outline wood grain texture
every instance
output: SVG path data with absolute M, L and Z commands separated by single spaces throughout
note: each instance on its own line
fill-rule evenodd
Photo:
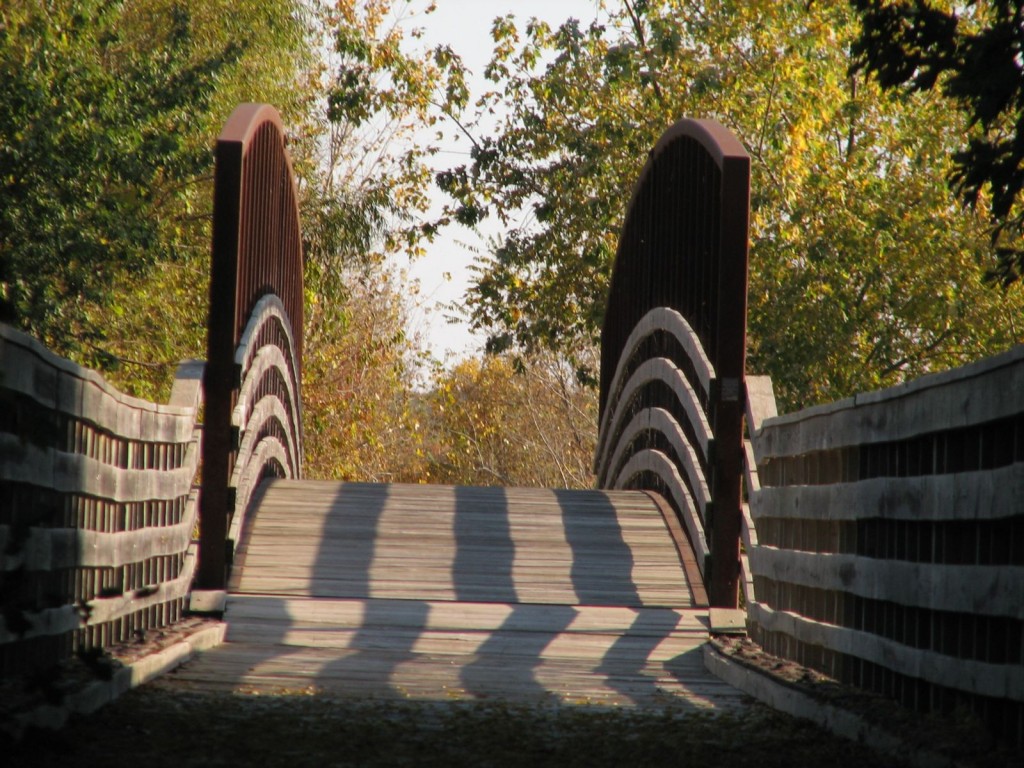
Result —
M 181 443 L 190 441 L 195 419 L 195 403 L 181 393 L 172 405 L 158 404 L 132 397 L 117 390 L 97 373 L 58 356 L 46 349 L 40 342 L 9 326 L 0 324 L 0 356 L 3 360 L 3 390 L 26 397 L 42 406 L 88 423 L 116 437 L 157 442 Z M 182 379 L 194 378 L 194 363 L 185 363 L 187 370 L 179 372 Z
M 802 642 L 866 660 L 883 667 L 905 674 L 907 670 L 912 670 L 915 677 L 928 682 L 982 696 L 1020 701 L 1024 699 L 1024 667 L 1018 664 L 998 664 L 950 655 L 926 649 L 912 647 L 872 633 L 812 620 L 793 613 L 773 610 L 769 606 L 759 603 L 750 605 L 749 611 L 752 619 L 767 631 L 783 633 Z
M 783 415 L 765 419 L 759 433 L 753 437 L 759 461 L 843 447 L 910 439 L 920 435 L 966 427 L 1014 416 L 1024 411 L 1024 344 L 1002 354 L 962 367 L 924 376 L 896 386 Z
M 26 613 L 25 617 L 32 626 L 22 633 L 9 630 L 5 622 L 0 621 L 0 645 L 12 643 L 41 636 L 66 634 L 81 629 L 119 620 L 148 609 L 158 609 L 186 597 L 191 589 L 196 562 L 194 547 L 185 553 L 183 565 L 176 577 L 153 583 L 143 588 L 108 597 L 97 597 L 88 601 L 88 612 L 84 616 L 80 606 L 71 604 Z
M 687 416 L 687 420 L 698 442 L 696 446 L 700 449 L 705 459 L 711 454 L 714 436 L 699 397 L 681 369 L 671 360 L 660 356 L 643 361 L 633 372 L 613 401 L 608 402 L 612 412 L 604 418 L 596 467 L 598 476 L 605 476 L 610 470 L 610 463 L 606 463 L 616 446 L 618 440 L 615 436 L 621 435 L 625 427 L 624 423 L 630 414 L 625 406 L 631 402 L 636 394 L 652 382 L 660 381 L 671 391 Z
M 994 616 L 1024 621 L 1024 603 L 1020 600 L 1024 590 L 1024 567 L 1013 565 L 975 565 L 941 564 L 892 560 L 845 554 L 803 552 L 760 545 L 748 553 L 753 575 L 767 577 L 777 582 L 856 595 L 860 597 L 935 611 L 957 612 L 977 616 Z
M 600 477 L 600 487 L 616 487 L 616 481 L 626 461 L 627 452 L 631 454 L 638 445 L 644 445 L 644 434 L 652 430 L 657 431 L 672 448 L 677 458 L 677 469 L 685 474 L 687 483 L 702 521 L 708 519 L 711 502 L 711 494 L 698 456 L 686 437 L 682 428 L 669 411 L 659 407 L 639 410 L 622 432 L 613 456 Z
M 181 553 L 188 550 L 196 519 L 197 493 L 189 497 L 181 523 L 162 526 L 153 526 L 117 532 L 103 532 L 79 528 L 48 528 L 32 527 L 16 552 L 9 552 L 10 543 L 16 535 L 11 526 L 0 525 L 0 573 L 13 571 L 22 567 L 33 572 L 78 568 L 121 568 L 130 564 Z
M 660 333 L 668 333 L 675 337 L 690 363 L 700 386 L 700 398 L 706 401 L 710 394 L 715 377 L 714 371 L 697 335 L 682 314 L 670 307 L 655 307 L 648 312 L 633 328 L 623 346 L 611 384 L 600 427 L 598 448 L 596 452 L 595 473 L 603 477 L 607 475 L 615 461 L 608 462 L 608 455 L 617 446 L 610 444 L 611 437 L 621 431 L 614 425 L 625 417 L 618 413 L 620 403 L 626 402 L 630 396 L 622 391 L 628 386 L 624 376 L 629 364 L 634 358 L 643 342 Z
M 742 707 L 742 695 L 705 672 L 700 649 L 708 637 L 707 608 L 695 606 L 678 551 L 655 502 L 643 493 L 275 481 L 264 489 L 239 549 L 226 610 L 227 641 L 158 683 L 195 689 L 252 691 L 313 690 L 360 697 L 580 702 L 651 706 L 677 703 L 698 709 Z
M 302 596 L 592 604 L 689 606 L 691 597 L 675 548 L 656 507 L 641 494 L 420 486 L 274 482 L 263 497 L 252 530 L 241 546 L 245 564 L 235 582 L 237 592 Z
M 866 517 L 893 520 L 922 521 L 985 521 L 1011 518 L 1021 514 L 1020 499 L 1024 497 L 1024 461 L 1007 466 L 979 471 L 909 477 L 880 477 L 857 481 L 819 485 L 789 485 L 759 488 L 750 494 L 754 522 L 763 518 L 786 518 L 806 520 L 858 520 Z

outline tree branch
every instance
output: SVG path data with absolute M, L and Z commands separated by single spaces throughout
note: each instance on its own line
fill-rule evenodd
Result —
M 639 45 L 649 69 L 650 69 L 651 61 L 647 47 L 647 43 L 642 21 L 636 11 L 633 3 L 628 0 L 623 0 L 623 4 L 631 20 L 637 39 Z M 652 68 L 651 73 L 651 84 L 657 100 L 660 107 L 665 107 L 665 99 L 655 73 Z

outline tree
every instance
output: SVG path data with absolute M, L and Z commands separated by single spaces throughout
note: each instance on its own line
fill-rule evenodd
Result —
M 409 336 L 406 298 L 396 277 L 375 266 L 360 271 L 349 269 L 343 297 L 335 297 L 322 290 L 308 303 L 307 348 L 304 365 L 303 395 L 306 453 L 306 472 L 308 477 L 383 482 L 420 482 L 427 472 L 423 445 L 426 419 L 415 385 L 419 364 L 416 339 Z
M 181 346 L 182 330 L 205 322 L 205 278 L 209 254 L 209 211 L 212 138 L 242 95 L 273 97 L 292 117 L 296 76 L 303 58 L 304 33 L 298 3 L 285 0 L 234 2 L 207 0 L 187 4 L 173 0 L 49 0 L 11 0 L 0 13 L 0 245 L 0 313 L 59 352 L 110 371 L 125 357 L 162 361 L 165 381 L 177 358 L 161 354 Z M 154 316 L 149 305 L 170 288 L 178 300 L 166 303 L 169 311 L 186 317 Z M 192 357 L 201 346 L 188 342 Z
M 424 451 L 425 407 L 417 387 L 424 362 L 409 327 L 409 286 L 398 275 L 388 259 L 401 253 L 413 259 L 421 254 L 423 241 L 434 233 L 422 220 L 429 201 L 427 191 L 432 177 L 427 164 L 436 147 L 422 139 L 423 129 L 434 126 L 440 113 L 461 110 L 467 96 L 460 61 L 449 49 L 417 50 L 407 43 L 419 33 L 413 25 L 420 6 L 386 0 L 342 0 L 324 16 L 333 51 L 325 63 L 318 89 L 322 99 L 306 164 L 302 187 L 303 223 L 307 261 L 307 355 L 304 384 L 307 424 L 307 470 L 313 476 L 368 480 L 422 481 L 428 474 Z
M 449 371 L 439 371 L 428 400 L 428 436 L 425 441 L 430 481 L 456 484 L 586 488 L 594 486 L 591 468 L 596 443 L 597 399 L 595 390 L 581 384 L 566 361 L 550 353 L 538 353 L 517 362 L 512 355 L 487 355 L 462 361 Z M 596 359 L 596 350 L 591 348 L 585 356 Z
M 949 181 L 967 207 L 986 210 L 993 225 L 991 238 L 998 260 L 991 274 L 1007 286 L 1019 280 L 1024 269 L 1024 207 L 1021 203 L 1024 172 L 1024 4 L 1019 0 L 969 1 L 963 4 L 915 1 L 851 0 L 860 15 L 862 28 L 853 45 L 853 70 L 870 72 L 886 90 L 901 87 L 908 91 L 928 91 L 938 88 L 968 116 L 967 143 L 955 149 Z
M 414 23 L 419 13 L 431 13 L 434 4 L 423 7 L 383 0 L 341 0 L 323 19 L 330 32 L 331 48 L 320 85 L 324 110 L 317 120 L 318 135 L 312 154 L 317 171 L 307 179 L 306 193 L 315 257 L 325 269 L 344 267 L 346 263 L 374 261 L 403 251 L 410 259 L 422 255 L 422 241 L 434 233 L 421 219 L 428 207 L 431 172 L 426 161 L 437 151 L 437 145 L 421 138 L 443 115 L 461 111 L 468 98 L 461 61 L 447 46 L 425 51 L 407 45 L 420 34 Z
M 472 163 L 441 174 L 438 181 L 454 200 L 449 216 L 470 225 L 493 213 L 510 229 L 480 266 L 479 280 L 467 298 L 474 326 L 489 332 L 491 349 L 548 347 L 568 351 L 597 337 L 611 265 L 624 208 L 648 151 L 664 128 L 683 115 L 716 118 L 737 134 L 752 156 L 750 370 L 772 374 L 782 406 L 789 408 L 844 396 L 995 352 L 1022 338 L 1016 319 L 1021 301 L 985 289 L 979 277 L 988 260 L 984 220 L 963 215 L 941 182 L 964 123 L 928 92 L 884 99 L 877 86 L 850 71 L 849 49 L 856 31 L 854 12 L 844 5 L 797 2 L 707 2 L 682 6 L 667 0 L 628 2 L 588 26 L 571 19 L 556 30 L 532 20 L 522 34 L 511 18 L 496 19 L 492 33 L 496 48 L 487 72 L 496 89 L 482 97 L 483 114 L 501 100 L 510 110 L 494 135 L 475 138 Z
M 431 103 L 455 103 L 462 72 L 456 57 L 430 52 L 407 55 L 402 46 L 405 19 L 382 0 L 325 4 L 295 0 L 125 0 L 121 2 L 57 0 L 43 4 L 19 0 L 4 6 L 0 31 L 0 67 L 7 76 L 0 88 L 0 165 L 6 183 L 0 196 L 0 307 L 6 319 L 33 333 L 57 351 L 99 368 L 129 392 L 157 399 L 165 396 L 177 359 L 202 355 L 209 258 L 213 141 L 239 101 L 267 101 L 277 106 L 289 131 L 290 147 L 299 181 L 310 299 L 322 292 L 341 304 L 348 298 L 343 285 L 353 267 L 365 281 L 368 266 L 403 248 L 415 253 L 422 232 L 413 214 L 425 204 L 430 175 L 423 162 L 431 148 L 415 144 L 398 149 L 398 141 L 430 118 Z M 361 89 L 348 89 L 345 72 L 360 71 Z M 333 61 L 322 60 L 323 51 L 337 48 Z

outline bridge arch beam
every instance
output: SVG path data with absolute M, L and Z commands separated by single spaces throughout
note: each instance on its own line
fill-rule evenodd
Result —
M 701 523 L 708 550 L 701 567 L 712 605 L 734 607 L 738 604 L 743 402 L 746 334 L 750 158 L 738 140 L 716 121 L 684 119 L 671 126 L 655 145 L 635 187 L 620 236 L 601 339 L 600 438 L 595 470 L 604 482 L 663 492 L 685 482 L 693 499 L 706 487 L 712 497 Z M 606 464 L 612 456 L 620 467 L 651 450 L 660 455 L 682 434 L 695 441 L 693 454 L 669 451 L 668 455 L 705 455 L 699 478 L 691 462 L 645 462 L 645 470 L 625 479 Z M 651 378 L 650 383 L 636 387 L 633 374 L 656 358 L 668 358 L 681 376 Z M 697 392 L 703 412 L 674 407 L 671 402 L 691 404 Z M 675 509 L 696 536 L 692 512 Z M 664 432 L 664 415 L 669 412 L 679 422 Z M 649 429 L 621 429 L 621 425 L 642 423 L 649 420 Z M 710 424 L 711 439 L 702 438 Z M 665 397 L 666 386 L 674 395 Z
M 199 568 L 196 585 L 201 590 L 220 590 L 225 587 L 230 544 L 229 531 L 237 532 L 246 501 L 264 473 L 301 476 L 301 369 L 303 338 L 303 260 L 296 185 L 281 118 L 273 106 L 243 103 L 232 113 L 216 143 L 214 212 L 207 355 L 204 383 L 206 401 L 204 426 Z M 266 403 L 255 413 L 268 416 L 250 423 L 252 395 L 239 396 L 256 391 L 280 402 L 281 408 Z M 278 347 L 279 354 L 260 354 L 263 347 Z M 243 436 L 245 428 L 254 432 Z

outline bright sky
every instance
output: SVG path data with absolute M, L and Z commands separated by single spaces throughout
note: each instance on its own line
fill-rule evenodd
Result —
M 571 16 L 586 24 L 595 18 L 598 0 L 436 0 L 437 8 L 434 13 L 418 17 L 415 24 L 424 28 L 424 36 L 420 42 L 429 48 L 446 43 L 459 55 L 472 75 L 469 84 L 473 100 L 486 88 L 482 74 L 491 52 L 490 30 L 494 17 L 513 13 L 522 28 L 530 17 L 542 18 L 554 28 Z M 469 247 L 483 248 L 486 243 L 458 225 L 449 228 L 428 247 L 427 255 L 409 266 L 410 277 L 420 282 L 422 303 L 419 317 L 414 318 L 415 325 L 422 331 L 429 349 L 437 359 L 445 361 L 482 348 L 483 338 L 474 338 L 465 323 L 452 324 L 446 321 L 447 312 L 440 307 L 462 298 L 471 277 L 467 269 L 474 257 Z M 468 161 L 468 147 L 464 141 L 445 145 L 436 162 L 438 168 L 454 166 Z M 442 196 L 438 191 L 435 196 L 439 201 Z

